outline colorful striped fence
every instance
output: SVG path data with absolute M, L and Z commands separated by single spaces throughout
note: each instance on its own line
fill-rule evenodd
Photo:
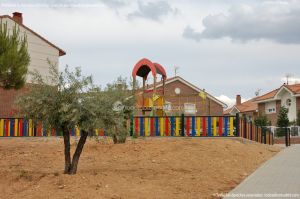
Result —
M 0 137 L 33 137 L 62 136 L 62 132 L 60 132 L 54 129 L 48 130 L 47 129 L 45 125 L 41 122 L 33 122 L 32 120 L 28 120 L 21 118 L 0 118 Z M 108 132 L 105 131 L 100 129 L 97 129 L 90 133 L 90 136 L 108 136 Z M 70 135 L 73 136 L 79 136 L 81 135 L 81 131 L 78 127 L 74 127 L 74 128 L 70 130 Z
M 129 131 L 130 136 L 141 137 L 159 136 L 174 137 L 184 136 L 191 137 L 240 137 L 261 143 L 273 145 L 274 141 L 274 137 L 272 132 L 266 129 L 255 126 L 253 123 L 241 118 L 237 116 L 183 116 L 172 116 L 156 117 L 142 116 L 134 117 L 127 123 Z M 0 137 L 32 137 L 55 136 L 62 136 L 62 132 L 57 131 L 54 129 L 48 130 L 43 122 L 35 122 L 31 120 L 27 120 L 22 118 L 0 118 Z M 108 136 L 108 132 L 100 129 L 96 129 L 88 135 L 92 136 Z M 79 127 L 75 127 L 69 131 L 71 136 L 80 136 L 81 134 Z
M 235 116 L 184 116 L 182 119 L 182 116 L 169 116 L 159 117 L 143 116 L 138 117 L 133 117 L 131 123 L 133 126 L 129 135 L 138 137 L 143 136 L 177 136 L 200 137 L 232 137 L 237 136 L 235 120 Z
M 254 125 L 252 122 L 248 122 L 244 119 L 239 118 L 239 116 L 183 116 L 167 116 L 159 117 L 143 116 L 133 117 L 131 121 L 130 135 L 135 137 L 166 136 L 166 137 L 173 136 L 177 137 L 181 136 L 194 137 L 240 137 L 261 143 L 273 145 L 274 142 L 273 133 L 266 129 L 263 129 Z

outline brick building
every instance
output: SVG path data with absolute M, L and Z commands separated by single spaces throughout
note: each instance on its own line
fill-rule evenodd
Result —
M 166 115 L 179 115 L 183 113 L 187 115 L 209 115 L 220 116 L 223 114 L 223 110 L 227 105 L 214 97 L 208 93 L 204 90 L 199 88 L 182 78 L 177 76 L 167 79 L 166 79 L 164 87 L 164 111 Z M 162 89 L 164 83 L 160 82 L 157 85 L 157 90 Z M 151 98 L 152 93 L 146 93 L 145 97 Z M 152 89 L 152 85 L 147 85 L 145 89 Z M 138 102 L 139 105 L 143 102 Z
M 14 12 L 12 17 L 8 15 L 1 15 L 0 20 L 2 24 L 7 24 L 8 31 L 11 32 L 16 25 L 20 30 L 20 35 L 27 35 L 28 48 L 28 52 L 30 56 L 30 63 L 28 67 L 29 71 L 37 70 L 43 77 L 48 76 L 49 72 L 49 65 L 48 60 L 54 65 L 56 65 L 58 70 L 59 57 L 66 54 L 63 50 L 53 44 L 46 39 L 35 32 L 28 27 L 23 24 L 23 18 L 22 13 Z M 29 83 L 31 83 L 31 77 L 27 74 L 27 85 L 23 88 L 19 90 L 5 90 L 0 87 L 0 118 L 14 117 L 16 110 L 14 106 L 14 102 L 22 93 L 26 92 Z
M 272 126 L 276 126 L 278 114 L 280 109 L 282 106 L 288 108 L 289 112 L 288 113 L 288 117 L 290 121 L 291 122 L 296 120 L 298 111 L 300 111 L 300 84 L 288 85 L 284 84 L 279 88 L 272 91 L 255 99 L 255 101 L 258 105 L 258 111 L 260 115 L 266 115 Z
M 241 95 L 237 95 L 236 98 L 236 104 L 232 107 L 229 108 L 224 111 L 224 115 L 228 115 L 227 116 L 231 115 L 235 115 L 238 113 L 240 117 L 247 117 L 248 119 L 253 121 L 258 115 L 258 106 L 256 102 L 255 101 L 257 97 L 253 98 L 242 103 L 241 100 Z

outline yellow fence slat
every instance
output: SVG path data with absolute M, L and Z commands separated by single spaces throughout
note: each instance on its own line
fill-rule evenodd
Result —
M 217 136 L 217 118 L 215 117 L 213 117 L 213 136 Z
M 33 136 L 33 124 L 32 119 L 29 119 L 29 136 Z
M 75 129 L 75 134 L 76 136 L 80 136 L 80 131 L 77 125 Z
M 4 136 L 4 119 L 0 119 L 0 136 Z
M 145 136 L 149 136 L 149 118 L 145 118 L 145 124 L 144 122 L 145 132 Z
M 232 136 L 233 136 L 233 128 L 234 124 L 233 126 L 234 121 L 233 123 L 234 118 L 232 117 L 230 117 L 230 123 L 229 128 L 230 126 L 229 131 L 229 135 Z
M 8 119 L 8 128 L 7 126 L 8 131 L 8 135 L 6 135 L 10 137 L 10 126 L 11 126 L 10 122 L 11 124 L 10 119 Z
M 179 136 L 179 130 L 180 126 L 179 128 L 180 124 L 180 118 L 176 117 L 175 123 L 176 121 L 175 128 L 175 136 Z
M 160 118 L 160 136 L 164 136 L 164 118 Z
M 196 132 L 197 136 L 200 136 L 201 134 L 201 118 L 199 117 L 197 117 L 197 128 Z
M 14 136 L 18 136 L 18 123 L 19 125 L 18 120 L 19 119 L 15 119 L 14 123 L 15 121 L 14 126 Z

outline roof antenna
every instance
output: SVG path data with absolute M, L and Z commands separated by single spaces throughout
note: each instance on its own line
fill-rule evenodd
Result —
M 175 76 L 176 78 L 179 68 L 178 66 L 174 66 L 174 70 Z
M 290 73 L 288 73 L 285 75 L 286 81 L 286 85 L 289 85 L 289 79 L 294 75 Z
M 260 88 L 255 91 L 255 96 L 259 96 L 262 89 L 260 89 Z

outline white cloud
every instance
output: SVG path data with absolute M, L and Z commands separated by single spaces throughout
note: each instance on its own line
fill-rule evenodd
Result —
M 233 5 L 228 11 L 228 13 L 220 13 L 206 16 L 203 20 L 204 31 L 198 33 L 193 27 L 187 26 L 184 30 L 183 37 L 199 41 L 202 39 L 216 39 L 228 37 L 235 41 L 244 41 L 266 39 L 282 43 L 300 43 L 300 1 L 290 0 L 286 0 L 284 1 L 263 1 L 257 4 L 245 4 Z
M 292 77 L 292 76 L 288 78 L 289 85 L 290 84 L 296 84 L 300 83 L 300 78 L 294 77 Z M 285 83 L 287 82 L 287 77 L 282 77 L 281 80 L 284 84 Z
M 173 9 L 170 4 L 166 1 L 162 1 L 143 3 L 142 1 L 138 1 L 138 10 L 132 13 L 128 14 L 128 18 L 130 19 L 139 18 L 143 18 L 152 20 L 156 21 L 160 21 L 162 17 L 167 16 L 167 15 L 172 13 L 175 14 L 178 12 L 177 9 Z
M 229 108 L 235 105 L 236 103 L 236 98 L 231 98 L 223 94 L 217 97 L 216 98 L 221 101 L 225 103 L 226 105 L 227 103 L 228 108 Z M 243 98 L 241 99 L 242 103 L 248 100 Z

